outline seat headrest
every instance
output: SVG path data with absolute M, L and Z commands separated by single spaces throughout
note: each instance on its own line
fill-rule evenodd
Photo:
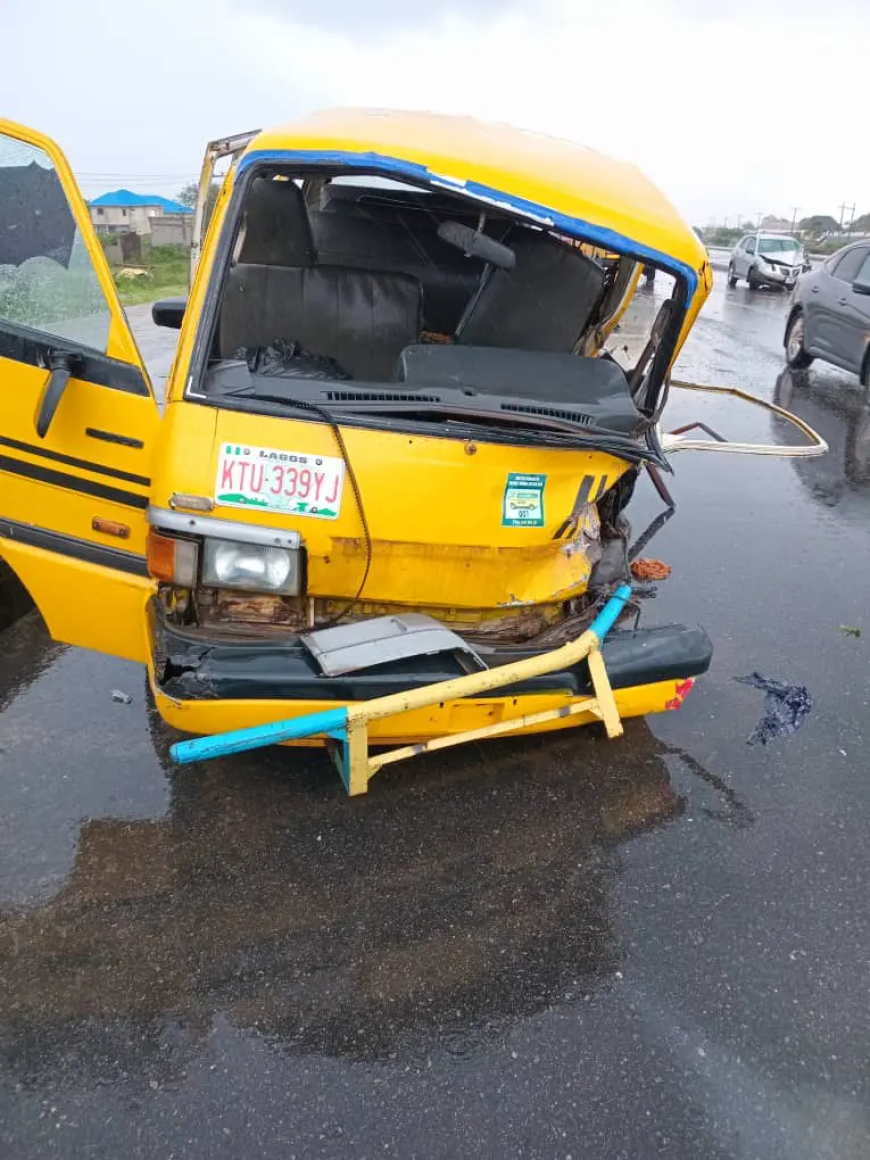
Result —
M 315 261 L 315 251 L 307 209 L 301 189 L 292 181 L 279 181 L 267 178 L 256 178 L 248 195 L 245 211 L 245 233 L 238 259 L 241 263 L 280 266 L 312 266 Z

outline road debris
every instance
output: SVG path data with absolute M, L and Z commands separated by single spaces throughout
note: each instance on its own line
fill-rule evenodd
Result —
M 812 707 L 812 698 L 806 687 L 777 681 L 764 677 L 756 671 L 748 676 L 733 678 L 739 683 L 747 684 L 765 691 L 764 714 L 753 732 L 747 739 L 747 744 L 752 745 L 759 741 L 764 745 L 773 736 L 793 734 L 802 726 Z
M 860 638 L 861 636 L 861 628 L 856 626 L 840 625 L 840 631 L 846 635 L 851 637 Z
M 671 566 L 660 560 L 653 558 L 642 558 L 631 561 L 631 573 L 634 579 L 641 581 L 661 580 L 667 578 L 672 572 Z
M 112 690 L 112 701 L 123 704 L 131 704 L 133 699 L 130 695 L 120 690 L 114 689 L 116 690 Z

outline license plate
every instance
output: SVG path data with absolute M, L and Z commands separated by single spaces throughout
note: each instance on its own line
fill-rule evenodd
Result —
M 218 505 L 275 512 L 326 519 L 337 519 L 340 514 L 345 467 L 342 459 L 254 446 L 228 443 L 222 445 L 219 455 L 215 488 L 215 501 Z

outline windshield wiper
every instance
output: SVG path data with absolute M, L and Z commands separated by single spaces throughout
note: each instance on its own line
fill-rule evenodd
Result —
M 481 427 L 494 434 L 526 429 L 537 432 L 552 446 L 571 448 L 579 445 L 608 453 L 631 462 L 652 462 L 665 467 L 667 463 L 662 454 L 645 440 L 602 428 L 593 428 L 563 420 L 533 415 L 512 414 L 508 416 L 477 408 L 452 407 L 448 404 L 425 402 L 398 402 L 359 400 L 325 404 L 315 404 L 273 391 L 265 392 L 248 388 L 222 393 L 221 398 L 243 398 L 261 402 L 278 404 L 285 408 L 317 413 L 329 421 L 337 422 L 346 421 L 352 416 L 367 417 L 373 413 L 379 416 L 391 416 L 411 422 L 425 416 L 424 421 L 445 420 L 455 438 L 479 438 Z
M 483 407 L 459 407 L 444 403 L 435 403 L 422 399 L 418 401 L 358 398 L 332 402 L 326 410 L 332 415 L 360 412 L 401 416 L 427 415 L 462 420 L 474 420 L 496 427 L 513 427 L 520 426 L 564 432 L 574 435 L 594 435 L 587 424 L 543 416 L 518 413 L 502 414 Z M 224 397 L 245 397 L 306 408 L 310 405 L 291 396 L 270 392 L 262 392 L 255 389 L 244 389 L 225 393 Z
M 453 406 L 444 402 L 435 403 L 427 401 L 349 400 L 333 405 L 338 409 L 351 412 L 359 410 L 371 413 L 390 415 L 428 415 L 452 419 L 478 421 L 493 427 L 528 427 L 569 433 L 573 435 L 591 434 L 589 426 L 578 419 L 576 423 L 555 418 L 518 412 L 502 413 L 484 407 L 466 406 Z

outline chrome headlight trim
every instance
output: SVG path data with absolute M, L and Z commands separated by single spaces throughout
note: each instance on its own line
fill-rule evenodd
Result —
M 196 535 L 264 546 L 271 546 L 298 551 L 303 542 L 299 531 L 269 528 L 235 521 L 171 510 L 149 505 L 146 514 L 149 525 L 155 528 L 187 535 Z

